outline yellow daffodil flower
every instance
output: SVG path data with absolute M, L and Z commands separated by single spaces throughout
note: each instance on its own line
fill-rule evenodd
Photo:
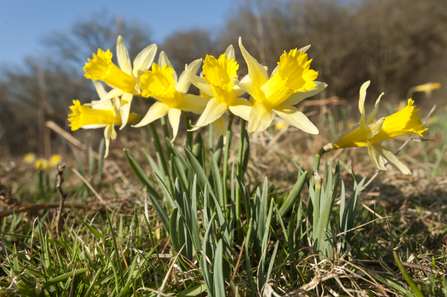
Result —
M 147 70 L 140 78 L 139 86 L 142 88 L 142 97 L 154 97 L 157 101 L 150 108 L 141 122 L 132 127 L 142 127 L 166 115 L 166 114 L 173 130 L 173 137 L 172 142 L 176 138 L 179 128 L 181 112 L 183 111 L 196 113 L 198 114 L 202 113 L 206 106 L 208 100 L 197 95 L 187 94 L 191 83 L 185 71 L 177 79 L 177 75 L 165 53 L 161 51 L 158 64 L 153 63 L 151 72 Z M 200 65 L 199 61 L 195 61 L 188 66 L 196 74 Z
M 62 156 L 58 154 L 55 154 L 51 156 L 49 162 L 49 166 L 50 168 L 54 168 L 61 162 L 62 158 Z
M 42 169 L 44 170 L 48 168 L 48 163 L 46 159 L 37 159 L 35 163 L 34 164 L 35 168 L 38 169 Z
M 25 155 L 23 159 L 26 163 L 30 164 L 34 163 L 36 159 L 36 155 L 33 153 L 29 153 Z
M 325 151 L 349 147 L 368 147 L 368 153 L 375 166 L 381 170 L 386 170 L 382 157 L 388 161 L 391 165 L 404 174 L 411 174 L 410 170 L 401 162 L 397 158 L 393 153 L 384 149 L 380 142 L 403 135 L 410 134 L 417 134 L 423 137 L 422 133 L 427 130 L 421 122 L 421 116 L 416 113 L 420 110 L 415 108 L 413 99 L 408 99 L 408 105 L 403 109 L 387 117 L 374 121 L 383 92 L 379 97 L 376 102 L 373 110 L 370 115 L 366 119 L 364 104 L 366 96 L 366 90 L 371 81 L 367 81 L 362 86 L 360 90 L 359 107 L 361 118 L 359 123 L 343 135 L 334 143 L 330 143 L 324 147 Z
M 106 95 L 106 92 L 103 86 L 98 81 L 93 81 L 101 101 L 92 101 L 91 106 L 84 106 L 80 104 L 79 100 L 73 100 L 73 104 L 70 108 L 72 112 L 69 116 L 70 126 L 72 131 L 78 130 L 80 128 L 86 129 L 105 128 L 104 133 L 106 149 L 104 158 L 108 156 L 110 139 L 115 139 L 117 134 L 114 127 L 116 125 L 122 125 L 122 118 L 120 114 L 120 100 L 116 97 L 111 99 L 103 100 Z M 127 118 L 128 123 L 137 121 L 142 118 L 138 115 L 131 113 Z
M 426 97 L 429 98 L 431 97 L 432 91 L 436 90 L 441 88 L 442 85 L 441 84 L 437 82 L 433 83 L 429 82 L 429 83 L 418 85 L 410 88 L 407 93 L 407 98 L 411 98 L 413 93 L 416 92 L 425 92 Z
M 157 49 L 157 44 L 149 45 L 140 52 L 135 59 L 132 66 L 128 51 L 121 36 L 118 36 L 116 49 L 117 53 L 117 59 L 119 67 L 112 62 L 112 54 L 108 49 L 105 53 L 102 49 L 98 49 L 98 53 L 93 55 L 93 59 L 89 59 L 84 68 L 86 78 L 94 80 L 101 80 L 114 88 L 101 100 L 108 100 L 112 98 L 121 96 L 120 113 L 122 118 L 120 130 L 127 124 L 130 111 L 131 102 L 134 95 L 140 95 L 141 91 L 138 85 L 139 77 L 143 74 L 144 70 L 150 67 L 154 59 Z
M 218 130 L 222 130 L 222 126 L 225 127 L 225 123 L 222 118 L 223 114 L 228 110 L 234 114 L 248 121 L 249 113 L 251 109 L 251 104 L 246 100 L 239 97 L 246 92 L 236 84 L 233 79 L 237 78 L 237 72 L 239 65 L 235 60 L 234 49 L 231 45 L 217 60 L 214 56 L 207 55 L 204 62 L 203 71 L 203 77 L 199 77 L 192 71 L 191 67 L 187 67 L 186 70 L 191 82 L 205 94 L 210 97 L 205 109 L 192 130 L 194 130 L 212 123 L 218 126 Z M 199 59 L 193 62 L 201 63 L 203 59 Z
M 299 111 L 293 106 L 306 98 L 314 95 L 320 92 L 326 88 L 327 84 L 313 80 L 319 76 L 317 72 L 309 68 L 312 60 L 308 60 L 307 54 L 305 52 L 310 46 L 299 49 L 292 50 L 288 53 L 284 52 L 280 58 L 278 65 L 272 73 L 272 77 L 268 78 L 266 69 L 253 57 L 249 53 L 242 44 L 241 38 L 239 38 L 239 45 L 243 56 L 248 66 L 248 73 L 250 80 L 246 82 L 241 81 L 239 85 L 251 95 L 254 105 L 250 112 L 249 117 L 248 132 L 252 133 L 263 131 L 269 127 L 273 119 L 275 113 L 280 117 L 290 124 L 308 133 L 315 134 L 319 134 L 318 130 L 315 126 L 303 113 Z

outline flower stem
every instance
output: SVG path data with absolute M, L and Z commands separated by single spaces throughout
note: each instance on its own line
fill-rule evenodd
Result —
M 228 162 L 229 152 L 232 136 L 232 132 L 231 128 L 233 121 L 234 116 L 230 112 L 229 116 L 227 129 L 226 133 L 225 148 L 224 154 L 223 171 L 223 175 L 222 180 L 223 184 L 224 202 L 226 205 L 227 201 L 227 180 Z
M 332 150 L 332 145 L 331 143 L 322 147 L 317 153 L 315 157 L 313 169 L 314 172 L 318 172 L 319 170 L 320 160 L 322 155 L 331 150 Z
M 245 131 L 246 121 L 242 118 L 240 134 L 240 138 L 238 152 L 237 171 L 237 175 L 240 181 L 243 183 L 245 172 L 241 172 L 243 171 L 243 167 L 242 163 L 243 161 L 244 145 Z M 240 221 L 241 199 L 240 194 L 239 183 L 237 183 L 236 197 L 235 206 L 235 212 L 237 231 L 238 239 L 242 239 L 242 230 Z M 248 205 L 246 205 L 246 209 L 250 209 Z
M 167 125 L 166 116 L 162 116 L 160 120 L 161 120 L 161 124 L 162 124 L 163 131 L 165 138 L 170 138 L 170 137 Z
M 184 111 L 184 115 L 186 124 L 186 128 L 187 144 L 186 144 L 189 150 L 190 148 L 190 151 L 193 145 L 192 140 L 193 142 L 193 134 L 191 131 L 187 131 L 190 130 L 192 128 L 190 119 L 189 118 L 189 113 L 185 112 Z

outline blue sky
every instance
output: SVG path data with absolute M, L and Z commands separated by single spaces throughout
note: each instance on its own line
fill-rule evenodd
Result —
M 12 65 L 21 63 L 26 56 L 39 54 L 43 49 L 40 43 L 42 37 L 54 31 L 68 32 L 74 23 L 78 21 L 87 20 L 96 12 L 106 9 L 112 15 L 120 16 L 127 20 L 137 20 L 141 25 L 149 27 L 154 41 L 160 43 L 173 32 L 199 27 L 211 30 L 223 26 L 227 15 L 232 12 L 237 4 L 236 0 L 217 1 L 209 0 L 158 0 L 135 1 L 75 0 L 70 1 L 60 0 L 36 0 L 32 1 L 16 0 L 0 0 L 0 65 Z

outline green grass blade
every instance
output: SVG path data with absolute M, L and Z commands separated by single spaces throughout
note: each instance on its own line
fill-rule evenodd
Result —
M 89 269 L 87 268 L 81 268 L 83 269 L 78 269 L 73 272 L 73 271 L 66 273 L 56 277 L 52 278 L 45 282 L 41 285 L 41 289 L 43 290 L 49 287 L 49 286 L 57 284 L 57 283 L 65 281 L 69 278 L 73 277 L 73 274 L 75 277 L 87 271 Z
M 300 194 L 303 188 L 306 181 L 308 172 L 306 170 L 300 177 L 297 181 L 287 197 L 282 205 L 279 210 L 280 216 L 282 217 L 289 211 L 300 196 Z
M 393 256 L 398 266 L 398 267 L 402 274 L 404 278 L 413 291 L 416 296 L 420 297 L 424 297 L 419 287 L 415 284 L 413 280 L 406 271 L 402 264 L 402 263 L 399 258 L 396 251 L 393 251 Z
M 220 239 L 217 245 L 216 254 L 215 253 L 216 256 L 214 260 L 213 271 L 213 279 L 215 291 L 215 296 L 226 296 L 224 279 L 223 270 L 223 256 L 222 258 L 223 250 L 223 246 L 222 239 Z

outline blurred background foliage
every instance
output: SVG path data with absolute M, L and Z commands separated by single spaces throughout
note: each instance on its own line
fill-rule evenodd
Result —
M 445 0 L 373 0 L 345 2 L 324 0 L 288 1 L 244 1 L 229 14 L 225 24 L 220 30 L 212 32 L 204 28 L 176 32 L 157 45 L 167 53 L 177 72 L 183 71 L 184 65 L 207 54 L 220 55 L 230 43 L 235 45 L 237 58 L 241 61 L 239 75 L 243 75 L 247 72 L 237 45 L 238 36 L 242 36 L 245 46 L 261 63 L 273 70 L 282 51 L 313 44 L 308 53 L 313 60 L 311 67 L 319 72 L 318 80 L 326 82 L 329 86 L 318 98 L 337 96 L 355 104 L 357 100 L 359 87 L 366 79 L 373 82 L 368 92 L 372 98 L 384 91 L 388 102 L 396 103 L 405 99 L 406 91 L 412 86 L 432 81 L 447 85 L 447 6 Z M 27 57 L 21 65 L 0 66 L 0 155 L 21 155 L 31 151 L 43 154 L 45 138 L 44 126 L 46 121 L 53 121 L 68 131 L 67 115 L 73 99 L 79 99 L 83 102 L 96 100 L 97 96 L 90 81 L 84 78 L 82 67 L 98 48 L 115 50 L 116 37 L 120 34 L 124 37 L 132 60 L 141 49 L 151 43 L 151 30 L 157 30 L 157 23 L 151 28 L 144 27 L 134 20 L 129 20 L 103 12 L 96 12 L 89 21 L 74 24 L 69 34 L 56 31 L 42 37 L 42 45 L 47 55 Z M 135 112 L 145 113 L 150 104 L 149 100 L 137 99 L 133 105 Z M 419 107 L 425 105 L 424 94 L 416 93 L 414 98 Z M 102 131 L 80 132 L 99 137 L 88 137 L 99 143 Z M 445 98 L 447 91 L 444 87 L 429 104 L 433 105 L 437 98 Z M 55 134 L 53 141 L 62 141 Z

